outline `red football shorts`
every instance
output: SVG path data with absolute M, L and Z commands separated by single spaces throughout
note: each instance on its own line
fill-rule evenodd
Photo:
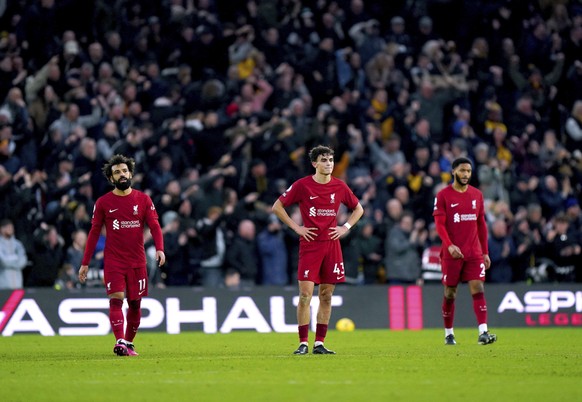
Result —
M 145 265 L 141 267 L 131 268 L 107 267 L 104 271 L 104 279 L 107 295 L 118 292 L 125 292 L 125 297 L 129 300 L 137 300 L 148 295 L 148 278 L 146 266 Z
M 485 267 L 484 260 L 478 258 L 476 259 L 467 260 L 461 259 L 442 259 L 441 262 L 443 276 L 442 280 L 442 284 L 453 287 L 456 286 L 461 282 L 467 282 L 471 280 L 478 280 L 485 281 Z
M 333 241 L 313 241 L 309 242 L 305 241 L 300 241 L 299 251 L 298 272 L 297 277 L 299 281 L 310 281 L 316 284 L 333 284 L 345 282 L 345 272 L 344 268 L 343 257 L 339 240 Z

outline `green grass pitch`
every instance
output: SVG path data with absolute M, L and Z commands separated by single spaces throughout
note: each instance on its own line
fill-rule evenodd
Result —
M 19 335 L 0 339 L 0 400 L 4 402 L 23 401 L 239 401 L 365 401 L 582 401 L 582 331 L 576 328 L 518 329 L 497 329 L 498 343 L 485 346 L 477 345 L 477 329 L 456 329 L 458 345 L 454 347 L 444 346 L 443 330 L 402 331 L 360 330 L 349 332 L 329 331 L 326 346 L 339 354 L 332 356 L 311 355 L 295 356 L 291 354 L 297 345 L 296 334 L 262 334 L 247 332 L 209 335 L 197 332 L 171 335 L 141 332 L 135 341 L 140 357 L 117 357 L 112 354 L 113 336 L 93 337 L 43 337 L 39 335 Z

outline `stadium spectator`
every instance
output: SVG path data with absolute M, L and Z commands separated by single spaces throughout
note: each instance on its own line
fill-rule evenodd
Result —
M 74 231 L 71 236 L 72 240 L 71 244 L 67 247 L 63 265 L 62 273 L 59 278 L 65 288 L 71 289 L 72 288 L 76 288 L 81 286 L 78 275 L 78 270 L 81 265 L 84 251 L 87 239 L 87 230 L 79 229 Z
M 578 57 L 567 70 L 566 76 L 564 80 L 565 84 L 564 83 L 563 93 L 564 91 L 563 97 L 565 98 L 564 102 L 567 109 L 569 109 L 568 105 L 573 105 L 575 101 L 580 99 L 580 95 L 582 88 L 582 60 Z M 580 31 L 582 31 L 582 25 L 577 28 Z M 582 37 L 582 32 L 580 32 L 578 37 Z M 579 43 L 578 46 L 579 48 L 581 39 L 578 39 Z
M 267 226 L 259 232 L 256 239 L 260 262 L 261 272 L 261 284 L 266 285 L 288 285 L 288 271 L 287 267 L 288 259 L 284 236 L 281 223 L 275 215 L 269 215 Z
M 89 115 L 81 115 L 80 109 L 78 105 L 74 103 L 68 103 L 64 111 L 59 118 L 50 125 L 49 130 L 58 130 L 65 139 L 74 134 L 74 129 L 78 126 L 89 128 L 96 126 L 100 122 L 101 114 L 101 109 L 96 104 L 96 100 L 93 100 L 93 104 L 92 113 Z
M 540 251 L 542 240 L 539 235 L 535 236 L 537 232 L 533 232 L 530 227 L 529 223 L 526 219 L 519 217 L 521 218 L 516 219 L 511 235 L 516 249 L 512 265 L 513 274 L 512 279 L 513 282 L 521 282 L 526 280 L 526 276 L 527 270 L 537 264 L 537 256 L 540 255 Z M 524 209 L 524 216 L 526 212 Z
M 582 217 L 580 205 L 579 201 L 573 197 L 569 197 L 565 202 L 565 213 L 568 218 L 571 229 L 576 233 L 582 234 L 581 229 L 582 231 Z
M 146 186 L 152 190 L 155 194 L 163 193 L 165 189 L 169 182 L 176 179 L 173 172 L 173 160 L 170 155 L 165 153 L 160 153 L 156 165 L 150 172 L 148 176 Z
M 493 283 L 508 283 L 512 282 L 513 274 L 512 265 L 512 261 L 516 254 L 515 246 L 513 242 L 513 238 L 509 235 L 507 224 L 504 219 L 496 219 L 491 225 L 491 233 L 488 244 L 491 263 L 489 270 L 487 270 L 488 280 Z
M 515 86 L 520 93 L 531 98 L 534 109 L 539 112 L 543 112 L 548 108 L 549 103 L 556 94 L 557 89 L 553 87 L 560 79 L 564 65 L 564 53 L 559 53 L 555 58 L 555 63 L 551 72 L 545 75 L 534 65 L 525 76 L 519 69 L 520 58 L 515 55 L 509 68 L 509 74 L 512 79 Z
M 385 258 L 384 262 L 386 269 L 386 279 L 389 284 L 413 284 L 420 283 L 421 273 L 420 253 L 428 235 L 423 221 L 420 220 L 414 221 L 414 216 L 410 211 L 405 211 L 400 217 L 399 221 L 390 231 L 386 239 L 385 248 Z
M 361 226 L 353 246 L 356 248 L 360 262 L 361 270 L 363 277 L 363 284 L 368 284 L 379 283 L 379 273 L 383 255 L 383 248 L 382 239 L 374 234 L 374 225 L 372 221 L 365 221 Z
M 349 47 L 336 50 L 335 57 L 336 55 L 336 65 L 338 76 L 338 85 L 341 90 L 350 89 L 357 91 L 360 93 L 364 93 L 366 89 L 366 75 L 362 61 L 361 55 L 357 52 L 355 52 Z
M 319 310 L 317 315 L 316 335 L 313 354 L 335 354 L 335 352 L 325 348 L 324 343 L 331 314 L 331 300 L 336 284 L 345 282 L 345 271 L 339 239 L 347 234 L 350 229 L 363 216 L 363 207 L 345 183 L 333 177 L 334 163 L 334 152 L 330 147 L 318 146 L 309 151 L 309 156 L 316 173 L 312 176 L 307 176 L 293 183 L 274 203 L 272 209 L 279 219 L 300 237 L 299 261 L 297 271 L 300 299 L 297 307 L 299 346 L 294 354 L 302 355 L 308 353 L 308 337 L 310 317 L 310 304 L 315 284 L 319 284 Z M 341 226 L 337 226 L 337 212 L 342 204 L 352 211 L 347 221 Z M 298 203 L 301 214 L 301 224 L 293 220 L 285 208 Z M 313 216 L 311 212 L 312 207 L 321 212 Z M 323 245 L 328 248 L 326 252 L 322 252 Z
M 0 222 L 0 289 L 23 289 L 23 270 L 28 262 L 28 258 L 23 243 L 15 237 L 14 226 L 10 220 L 3 218 Z
M 222 219 L 223 211 L 221 207 L 215 205 L 208 208 L 206 216 L 196 222 L 195 228 L 201 253 L 200 262 L 200 275 L 202 285 L 206 287 L 219 287 L 223 282 L 223 270 L 227 255 L 227 251 L 225 234 L 222 228 Z
M 97 147 L 98 157 L 102 160 L 108 160 L 113 156 L 115 147 L 119 145 L 120 137 L 119 127 L 117 126 L 116 122 L 112 120 L 109 120 L 104 123 L 102 131 L 102 135 L 97 141 Z
M 508 133 L 512 136 L 520 137 L 522 133 L 526 133 L 531 137 L 539 141 L 541 140 L 541 133 L 537 130 L 541 130 L 541 115 L 534 109 L 532 98 L 528 95 L 520 95 L 515 104 L 514 111 L 508 121 Z
M 240 280 L 241 286 L 248 288 L 254 286 L 258 283 L 260 262 L 257 248 L 256 229 L 255 223 L 249 219 L 245 219 L 239 222 L 236 236 L 226 251 L 225 260 L 225 264 L 227 268 L 232 268 L 238 271 L 240 275 Z
M 399 221 L 404 209 L 402 203 L 397 198 L 390 198 L 382 209 L 376 209 L 374 216 L 375 225 L 374 230 L 375 234 L 381 239 L 384 240 L 390 232 L 393 226 Z
M 412 43 L 410 35 L 406 31 L 406 24 L 404 18 L 400 16 L 393 16 L 390 21 L 390 29 L 386 37 L 386 44 L 398 44 L 398 54 L 403 55 L 409 56 L 413 54 Z
M 542 209 L 542 213 L 544 217 L 551 217 L 560 212 L 563 212 L 565 199 L 567 194 L 564 194 L 561 190 L 557 178 L 550 174 L 546 174 L 542 180 L 542 184 L 539 189 L 539 196 Z
M 27 286 L 36 287 L 53 287 L 60 274 L 64 260 L 65 255 L 64 240 L 54 225 L 43 223 L 34 233 L 33 266 L 30 273 Z
M 365 65 L 376 55 L 385 50 L 386 42 L 384 38 L 380 34 L 380 23 L 375 19 L 370 19 L 370 20 L 359 22 L 351 26 L 348 32 L 350 38 L 354 41 L 356 51 L 361 55 L 363 65 Z
M 192 273 L 188 270 L 187 252 L 186 254 L 188 238 L 186 233 L 181 230 L 181 225 L 180 218 L 177 212 L 170 210 L 162 214 L 162 229 L 164 240 L 166 259 L 166 264 L 164 264 L 163 272 L 165 277 L 163 284 L 169 286 L 186 286 L 192 284 Z
M 440 254 L 442 246 L 442 242 L 436 230 L 436 224 L 433 222 L 429 224 L 428 230 L 428 234 L 421 257 L 421 276 L 423 284 L 441 282 L 442 278 L 442 271 Z
M 399 163 L 406 163 L 405 156 L 401 149 L 401 139 L 399 134 L 393 133 L 386 139 L 379 138 L 381 134 L 379 128 L 375 125 L 368 125 L 367 136 L 367 142 L 370 152 L 369 152 L 373 165 L 373 169 L 372 173 L 374 177 L 386 175 L 390 172 L 394 164 Z
M 582 100 L 579 100 L 574 103 L 570 115 L 567 119 L 565 127 L 566 136 L 565 137 L 565 148 L 572 150 L 578 150 L 582 149 Z
M 528 177 L 524 175 L 519 175 L 516 179 L 510 190 L 509 195 L 510 204 L 512 213 L 516 213 L 520 208 L 527 208 L 528 205 L 540 203 L 537 194 L 537 188 L 539 180 L 536 176 Z
M 357 285 L 361 284 L 364 279 L 360 270 L 360 263 L 358 251 L 356 243 L 361 227 L 358 225 L 347 233 L 346 235 L 340 238 L 340 246 L 342 250 L 344 271 L 345 271 L 345 284 Z M 338 221 L 347 221 L 351 212 L 343 207 L 338 213 L 337 217 Z M 358 196 L 354 191 L 354 195 Z
M 544 238 L 547 250 L 547 255 L 554 264 L 554 275 L 551 279 L 564 282 L 571 282 L 575 281 L 580 269 L 580 256 L 582 253 L 582 247 L 580 244 L 580 234 L 570 230 L 570 225 L 568 217 L 563 213 L 558 213 L 551 221 Z

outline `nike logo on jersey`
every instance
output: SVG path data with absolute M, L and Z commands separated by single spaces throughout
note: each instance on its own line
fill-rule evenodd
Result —
M 340 280 L 344 278 L 344 275 L 343 275 L 336 277 L 336 280 Z
M 310 196 L 309 199 L 312 200 L 319 197 L 320 196 Z
M 138 295 L 142 295 L 145 291 L 146 290 L 143 290 L 139 291 Z
M 459 205 L 459 203 L 453 203 L 455 204 L 451 204 L 452 209 L 453 208 Z
M 112 213 L 118 210 L 118 208 L 116 209 L 109 209 L 109 213 Z

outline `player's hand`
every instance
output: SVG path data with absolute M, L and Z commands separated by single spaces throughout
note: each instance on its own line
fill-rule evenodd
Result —
M 336 240 L 340 238 L 346 234 L 349 230 L 349 229 L 342 225 L 343 226 L 338 226 L 330 228 L 330 237 L 332 240 Z
M 448 250 L 451 256 L 455 259 L 460 259 L 464 258 L 464 256 L 461 251 L 456 245 L 453 244 L 448 247 Z
M 159 250 L 157 250 L 156 253 L 156 261 L 158 262 L 158 266 L 160 267 L 164 265 L 166 260 L 165 254 L 163 251 Z
M 314 240 L 317 236 L 317 228 L 310 228 L 302 226 L 300 226 L 296 233 L 301 237 L 303 237 L 306 241 L 310 241 Z
M 489 255 L 485 254 L 483 255 L 485 267 L 486 271 L 487 270 L 489 269 L 491 265 L 491 261 Z
M 87 278 L 88 270 L 88 266 L 86 265 L 81 265 L 78 275 L 79 281 L 84 284 Z

